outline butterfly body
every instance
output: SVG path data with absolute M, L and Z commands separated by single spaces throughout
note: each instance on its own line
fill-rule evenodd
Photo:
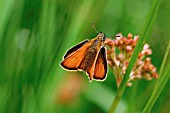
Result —
M 64 57 L 64 59 L 61 63 L 61 66 L 65 68 L 65 69 L 72 70 L 79 70 L 87 72 L 88 76 L 89 74 L 90 81 L 93 79 L 100 80 L 104 80 L 106 76 L 107 71 L 107 67 L 106 54 L 105 49 L 103 46 L 103 44 L 105 40 L 105 36 L 103 33 L 99 33 L 95 38 L 89 41 L 90 40 L 86 40 L 78 44 L 67 51 Z

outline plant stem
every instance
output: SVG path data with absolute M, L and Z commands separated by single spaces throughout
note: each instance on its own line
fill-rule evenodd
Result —
M 119 88 L 113 101 L 111 106 L 109 110 L 109 113 L 113 113 L 115 110 L 120 100 L 125 89 L 125 87 L 121 87 L 122 85 L 120 87 L 122 88 Z
M 136 61 L 139 53 L 143 46 L 143 44 L 145 40 L 149 33 L 149 32 L 151 29 L 153 25 L 153 23 L 155 19 L 159 6 L 160 2 L 160 0 L 154 0 L 150 10 L 149 12 L 143 28 L 139 39 L 137 44 L 134 50 L 134 52 L 131 58 L 127 69 L 121 84 L 116 94 L 116 96 L 112 103 L 112 104 L 109 110 L 109 113 L 114 113 L 115 109 L 116 109 L 119 102 L 123 94 L 126 87 L 126 84 L 129 78 L 132 68 L 133 68 Z

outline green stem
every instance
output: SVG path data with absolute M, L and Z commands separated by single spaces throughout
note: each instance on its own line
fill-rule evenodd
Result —
M 114 113 L 116 108 L 117 108 L 117 106 L 123 94 L 126 87 L 126 84 L 128 80 L 132 69 L 137 59 L 138 55 L 141 50 L 143 46 L 143 44 L 145 40 L 149 33 L 149 32 L 151 29 L 153 25 L 153 23 L 155 19 L 159 6 L 160 2 L 160 0 L 154 0 L 148 15 L 144 25 L 144 27 L 141 33 L 140 37 L 136 46 L 134 50 L 134 52 L 130 60 L 130 62 L 127 69 L 121 84 L 116 94 L 116 96 L 112 103 L 112 104 L 109 110 L 109 113 Z
M 125 87 L 121 87 L 123 88 L 119 88 L 117 93 L 116 94 L 115 99 L 113 101 L 109 110 L 109 113 L 113 113 L 115 110 L 121 98 L 124 91 Z M 121 84 L 121 86 L 122 86 L 122 85 Z

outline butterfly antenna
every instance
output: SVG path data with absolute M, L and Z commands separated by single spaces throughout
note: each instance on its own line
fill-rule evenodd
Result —
M 93 22 L 92 23 L 91 22 L 92 26 L 97 33 L 99 33 L 95 26 Z

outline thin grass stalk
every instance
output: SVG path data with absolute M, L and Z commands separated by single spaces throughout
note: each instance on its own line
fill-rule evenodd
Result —
M 159 74 L 159 78 L 156 84 L 153 92 L 150 98 L 143 111 L 143 113 L 150 113 L 150 110 L 151 112 L 153 106 L 160 94 L 167 83 L 170 77 L 170 73 L 168 76 L 168 72 L 167 70 L 164 74 L 163 71 L 168 69 L 165 68 L 165 65 L 167 61 L 168 56 L 170 49 L 170 42 L 169 40 L 168 46 L 166 50 L 166 52 L 163 60 Z

